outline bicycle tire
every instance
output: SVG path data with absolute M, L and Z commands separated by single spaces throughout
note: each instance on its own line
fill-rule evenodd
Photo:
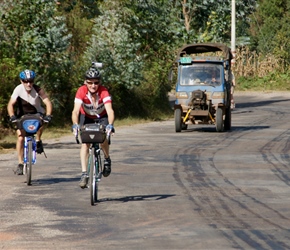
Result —
M 95 200 L 97 203 L 98 199 L 99 183 L 100 180 L 98 180 L 100 172 L 100 168 L 101 164 L 100 159 L 100 155 L 99 150 L 97 153 L 96 151 L 95 158 L 95 186 Z
M 97 173 L 97 168 L 95 165 L 94 170 L 94 201 L 97 202 L 98 200 L 98 188 Z
M 90 167 L 89 174 L 89 179 L 90 191 L 91 205 L 93 206 L 95 204 L 96 200 L 96 182 L 95 178 L 96 178 L 95 163 L 95 158 L 93 154 L 93 148 L 90 153 L 89 160 L 89 169 Z
M 32 140 L 29 140 L 28 143 L 28 149 L 27 162 L 26 169 L 27 167 L 26 171 L 27 185 L 31 185 L 32 168 Z

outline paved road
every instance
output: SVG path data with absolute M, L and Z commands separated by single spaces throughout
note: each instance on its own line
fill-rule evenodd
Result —
M 13 175 L 16 155 L 12 154 L 0 155 L 1 194 L 0 201 L 0 249 L 190 249 L 290 249 L 290 181 L 289 136 L 290 94 L 274 93 L 261 95 L 253 94 L 236 94 L 237 107 L 232 116 L 232 132 L 216 133 L 214 126 L 190 126 L 188 130 L 180 133 L 174 133 L 174 120 L 118 128 L 112 144 L 113 173 L 107 178 L 102 178 L 99 203 L 95 206 L 90 206 L 89 189 L 82 190 L 78 186 L 80 172 L 78 145 L 74 143 L 73 137 L 65 137 L 60 140 L 46 141 L 47 160 L 43 155 L 38 156 L 38 161 L 33 170 L 32 186 L 28 186 L 24 183 L 25 177 Z

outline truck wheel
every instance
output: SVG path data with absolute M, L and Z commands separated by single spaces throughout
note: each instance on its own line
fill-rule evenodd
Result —
M 175 109 L 174 115 L 175 117 L 175 132 L 181 132 L 182 127 L 181 126 L 182 123 L 181 118 L 181 110 L 179 109 Z
M 231 107 L 227 107 L 229 108 L 226 108 L 225 120 L 224 124 L 225 130 L 231 130 Z
M 218 107 L 216 114 L 216 131 L 219 132 L 223 132 L 224 130 L 223 112 L 222 108 Z

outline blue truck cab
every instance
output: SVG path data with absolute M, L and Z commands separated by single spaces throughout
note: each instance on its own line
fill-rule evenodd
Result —
M 225 45 L 217 43 L 204 43 L 200 44 L 192 44 L 184 46 L 179 50 L 177 60 L 177 79 L 175 93 L 176 91 L 176 99 L 174 107 L 175 131 L 180 132 L 187 129 L 187 125 L 192 124 L 215 124 L 217 133 L 231 129 L 231 117 L 230 96 L 232 83 L 231 62 L 233 56 L 229 48 Z

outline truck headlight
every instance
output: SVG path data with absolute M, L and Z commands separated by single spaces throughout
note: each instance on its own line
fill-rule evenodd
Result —
M 207 97 L 207 100 L 210 100 L 211 98 L 212 92 L 205 92 Z
M 212 95 L 212 99 L 224 99 L 225 94 L 223 93 L 225 92 L 214 92 Z
M 176 92 L 176 98 L 179 99 L 188 99 L 188 95 L 187 92 Z

